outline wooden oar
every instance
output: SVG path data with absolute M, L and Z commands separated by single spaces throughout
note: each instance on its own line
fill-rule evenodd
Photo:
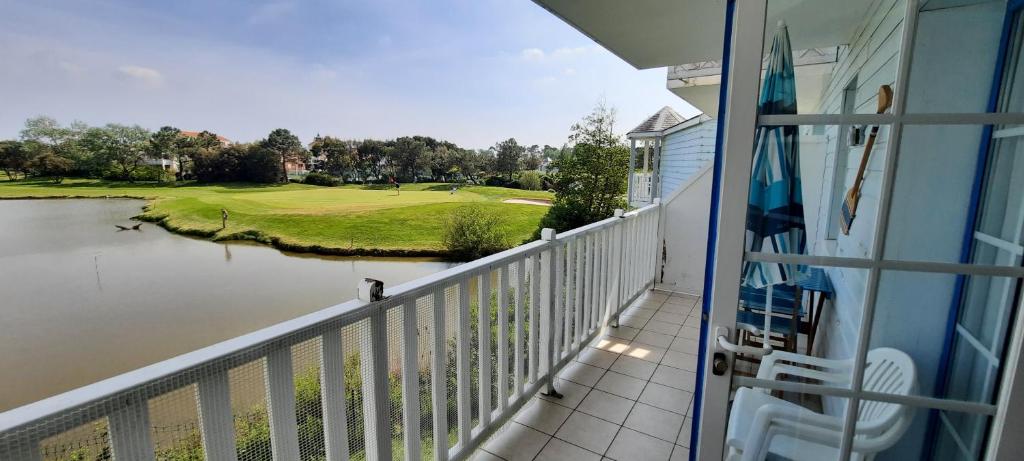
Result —
M 840 219 L 841 230 L 844 235 L 849 235 L 853 219 L 855 218 L 860 196 L 865 172 L 868 161 L 879 130 L 879 126 L 875 124 L 872 128 L 862 156 L 858 171 L 853 187 L 848 191 L 842 204 Z M 882 85 L 879 89 L 878 97 L 877 114 L 881 114 L 887 111 L 891 105 L 892 101 L 892 88 L 888 85 Z

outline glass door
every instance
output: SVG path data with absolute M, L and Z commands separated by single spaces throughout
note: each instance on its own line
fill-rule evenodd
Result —
M 1017 141 L 1024 132 L 1024 110 L 1017 71 L 1023 33 L 1016 7 L 994 2 L 857 1 L 847 2 L 760 0 L 729 3 L 723 127 L 716 160 L 711 242 L 704 319 L 693 459 L 980 459 L 989 450 L 994 418 L 1006 402 L 999 400 L 1002 377 L 1018 364 L 1004 362 L 1018 322 L 1024 251 L 1024 161 L 1018 161 Z M 757 230 L 751 223 L 756 194 L 772 194 L 750 179 L 762 161 L 757 134 L 774 127 L 787 127 L 793 139 L 773 152 L 791 152 L 792 171 L 826 179 L 813 201 L 789 197 L 802 220 L 805 245 L 785 244 L 751 245 Z M 838 46 L 839 58 L 830 69 L 813 68 L 819 85 L 807 85 L 809 69 L 794 69 L 798 101 L 809 86 L 817 95 L 791 112 L 765 113 L 758 108 L 774 36 L 786 28 L 795 54 L 814 46 Z M 821 161 L 799 164 L 800 143 L 823 134 L 826 145 Z M 778 273 L 800 274 L 771 283 L 749 284 L 750 268 L 756 264 Z M 831 221 L 838 215 L 844 223 L 837 235 Z M 800 209 L 801 203 L 818 203 L 817 209 Z

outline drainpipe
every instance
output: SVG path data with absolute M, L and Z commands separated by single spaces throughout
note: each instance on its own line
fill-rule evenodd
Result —
M 653 199 L 661 197 L 660 184 L 660 154 L 661 154 L 663 138 L 658 136 L 655 141 L 653 161 L 651 165 L 652 172 L 651 183 L 651 197 L 653 203 Z

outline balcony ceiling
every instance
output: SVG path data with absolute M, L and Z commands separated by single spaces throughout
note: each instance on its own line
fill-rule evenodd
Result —
M 538 4 L 548 10 L 636 68 L 644 69 L 721 59 L 725 0 L 533 0 Z M 864 0 L 769 0 L 767 24 L 773 29 L 781 18 L 789 25 L 793 49 L 799 49 L 833 46 L 847 43 L 871 2 Z

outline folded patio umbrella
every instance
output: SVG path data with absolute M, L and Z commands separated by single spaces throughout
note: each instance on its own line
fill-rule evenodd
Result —
M 755 139 L 756 143 L 750 186 L 746 227 L 746 250 L 753 252 L 788 254 L 804 254 L 806 249 L 806 239 L 799 164 L 799 135 L 797 126 L 758 126 Z M 792 53 L 787 27 L 781 21 L 773 38 L 759 101 L 759 114 L 797 114 L 795 82 Z M 770 330 L 771 304 L 771 286 L 778 284 L 793 285 L 807 276 L 807 266 L 762 262 L 745 262 L 743 270 L 742 285 L 756 288 L 767 288 L 766 312 L 764 329 L 766 340 Z

